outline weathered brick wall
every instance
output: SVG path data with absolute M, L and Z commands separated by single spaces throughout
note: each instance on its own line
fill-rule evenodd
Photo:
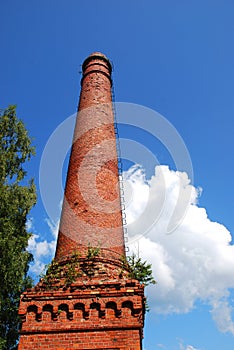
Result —
M 139 330 L 129 330 L 125 329 L 119 330 L 107 330 L 103 329 L 102 331 L 96 331 L 80 333 L 75 333 L 71 332 L 67 333 L 56 333 L 44 335 L 40 334 L 39 333 L 36 337 L 32 335 L 22 335 L 19 350 L 30 350 L 34 349 L 43 350 L 49 349 L 64 350 L 74 350 L 72 349 L 86 350 L 141 350 Z
M 81 250 L 89 245 L 105 248 L 124 255 L 124 244 L 119 189 L 117 156 L 116 149 L 116 138 L 114 126 L 114 120 L 111 89 L 111 66 L 106 57 L 99 53 L 95 53 L 88 57 L 83 64 L 83 76 L 78 113 L 68 171 L 63 207 L 56 253 L 56 259 L 60 260 L 77 248 Z
M 67 179 L 55 260 L 55 269 L 43 279 L 33 288 L 24 293 L 21 297 L 19 312 L 22 322 L 19 350 L 44 350 L 48 349 L 65 350 L 77 349 L 82 350 L 142 350 L 142 332 L 144 324 L 144 315 L 145 307 L 144 288 L 137 280 L 129 280 L 129 274 L 126 266 L 121 260 L 121 256 L 125 254 L 120 201 L 114 120 L 111 95 L 111 66 L 107 58 L 98 52 L 88 57 L 83 64 L 83 74 L 78 116 L 76 123 Z M 89 257 L 89 246 L 100 247 L 97 256 Z
M 19 350 L 50 349 L 81 349 L 117 349 L 134 350 L 141 349 L 142 331 L 144 320 L 144 296 L 143 287 L 137 281 L 131 280 L 115 280 L 101 282 L 90 280 L 84 284 L 80 279 L 76 281 L 67 288 L 63 286 L 47 289 L 45 285 L 41 282 L 32 290 L 24 293 L 22 297 L 19 313 L 22 320 L 22 326 Z

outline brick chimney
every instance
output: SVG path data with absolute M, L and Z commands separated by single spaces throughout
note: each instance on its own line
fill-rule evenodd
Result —
M 130 279 L 127 265 L 122 262 L 125 254 L 119 186 L 118 167 L 112 98 L 111 64 L 104 54 L 95 51 L 83 63 L 83 73 L 78 111 L 68 170 L 64 199 L 55 257 L 47 273 L 34 288 L 22 294 L 19 311 L 22 322 L 19 350 L 43 350 L 47 349 L 68 350 L 76 349 L 83 350 L 141 350 L 145 308 L 144 287 L 136 280 Z
M 76 123 L 69 165 L 62 213 L 56 253 L 56 260 L 62 260 L 76 250 L 82 251 L 90 245 L 94 247 L 100 247 L 103 254 L 124 254 L 124 246 L 118 176 L 118 166 L 116 148 L 116 138 L 114 126 L 114 118 L 112 102 L 112 94 L 111 65 L 108 59 L 102 54 L 97 52 L 90 55 L 83 63 L 83 76 L 81 82 L 81 90 L 77 121 Z

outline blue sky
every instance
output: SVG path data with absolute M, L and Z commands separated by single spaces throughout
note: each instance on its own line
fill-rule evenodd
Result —
M 5 108 L 9 104 L 17 104 L 18 115 L 22 118 L 34 139 L 37 154 L 28 167 L 29 175 L 34 177 L 38 188 L 38 203 L 31 213 L 33 220 L 33 228 L 37 236 L 37 242 L 47 242 L 53 239 L 48 224 L 47 215 L 40 196 L 39 175 L 40 160 L 47 141 L 57 126 L 76 111 L 80 86 L 80 73 L 82 61 L 93 51 L 101 51 L 110 58 L 114 66 L 113 76 L 116 101 L 133 103 L 148 107 L 160 113 L 175 127 L 183 139 L 191 157 L 194 174 L 193 186 L 203 188 L 198 200 L 199 208 L 205 208 L 210 221 L 222 224 L 233 234 L 234 230 L 233 211 L 234 192 L 232 184 L 234 176 L 234 170 L 232 153 L 234 128 L 233 124 L 234 106 L 233 92 L 234 86 L 234 49 L 233 45 L 234 29 L 233 15 L 234 4 L 231 0 L 219 1 L 168 0 L 160 1 L 119 0 L 118 2 L 102 0 L 85 2 L 77 0 L 39 0 L 1 1 L 0 41 L 1 45 L 0 65 L 1 87 L 1 108 Z M 194 305 L 186 314 L 181 309 L 176 313 L 165 313 L 153 307 L 146 319 L 144 346 L 146 350 L 164 349 L 173 350 L 195 350 L 233 349 L 234 342 L 233 333 L 221 331 L 212 317 L 211 311 L 213 306 L 198 293 L 198 297 L 193 298 Z M 120 130 L 120 136 L 136 140 L 152 151 L 161 165 L 168 165 L 175 170 L 171 158 L 156 140 L 124 125 Z M 230 267 L 224 259 L 223 275 L 227 274 L 227 282 L 232 277 L 228 268 L 234 266 L 230 258 Z M 139 189 L 144 181 L 138 171 Z M 228 300 L 233 308 L 233 291 Z M 44 259 L 50 259 L 51 247 Z M 153 292 L 157 299 L 157 286 Z M 213 256 L 209 245 L 207 252 Z M 154 188 L 151 181 L 149 188 Z M 179 258 L 177 253 L 172 258 Z M 151 172 L 145 176 L 152 177 Z M 160 302 L 167 302 L 160 298 Z

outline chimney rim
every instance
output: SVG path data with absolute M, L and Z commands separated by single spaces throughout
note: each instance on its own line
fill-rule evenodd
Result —
M 83 74 L 88 63 L 92 60 L 98 59 L 99 60 L 104 61 L 107 65 L 110 73 L 111 75 L 112 69 L 112 65 L 110 61 L 107 57 L 107 56 L 100 52 L 96 51 L 96 52 L 91 53 L 84 61 L 82 65 L 82 68 Z

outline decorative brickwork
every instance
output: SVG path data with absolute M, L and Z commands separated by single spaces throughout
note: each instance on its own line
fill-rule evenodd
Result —
M 47 290 L 40 283 L 35 289 L 24 294 L 21 302 L 21 306 L 19 311 L 22 321 L 22 327 L 19 350 L 24 349 L 62 349 L 109 349 L 110 347 L 125 350 L 140 350 L 142 337 L 144 300 L 143 287 L 137 281 L 131 280 L 123 280 L 119 279 L 103 281 L 95 281 L 91 280 L 85 282 L 81 280 L 71 284 L 69 288 L 64 290 L 62 286 L 56 290 L 51 289 Z
M 69 165 L 55 259 L 47 273 L 34 288 L 24 293 L 21 298 L 19 312 L 22 322 L 19 350 L 44 350 L 48 349 L 67 350 L 77 349 L 82 350 L 142 350 L 142 337 L 145 308 L 144 287 L 136 280 L 129 279 L 129 271 L 121 259 L 125 254 L 119 189 L 117 156 L 111 93 L 111 64 L 105 56 L 99 53 L 94 53 L 84 61 L 82 84 L 78 113 Z
M 31 290 L 25 292 L 22 296 L 19 312 L 22 322 L 22 326 L 19 350 L 43 349 L 83 349 L 102 349 L 141 350 L 142 331 L 144 324 L 144 311 L 145 307 L 144 288 L 137 280 L 128 279 L 128 271 L 124 269 L 121 261 L 109 259 L 99 256 L 89 259 L 85 256 L 77 258 L 71 266 L 71 260 L 63 261 L 56 265 L 59 273 L 54 272 L 50 280 L 43 279 Z M 67 281 L 67 274 L 72 265 L 74 281 Z

